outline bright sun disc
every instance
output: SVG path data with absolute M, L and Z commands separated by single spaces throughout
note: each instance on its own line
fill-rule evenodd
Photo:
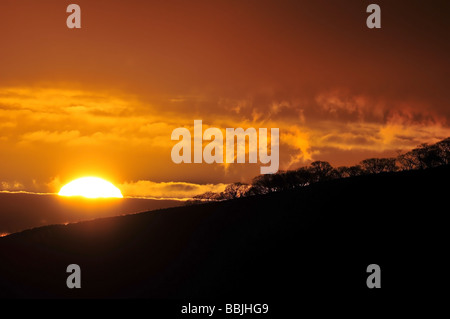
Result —
M 123 198 L 121 191 L 111 183 L 107 181 L 97 177 L 84 177 L 75 180 L 69 183 L 62 187 L 58 195 L 63 196 L 80 196 L 88 198 Z

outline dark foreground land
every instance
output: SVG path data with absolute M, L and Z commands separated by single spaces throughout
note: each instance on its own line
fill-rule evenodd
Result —
M 347 303 L 375 301 L 374 307 L 385 298 L 393 300 L 401 296 L 415 297 L 435 293 L 448 275 L 448 226 L 444 221 L 449 212 L 448 199 L 448 184 L 450 170 L 448 166 L 434 169 L 364 176 L 319 183 L 296 190 L 223 202 L 173 208 L 132 215 L 101 219 L 74 224 L 42 227 L 0 238 L 0 297 L 25 298 L 140 298 L 217 301 L 245 303 L 286 302 L 285 307 L 298 307 L 309 299 L 337 299 Z M 81 268 L 82 289 L 67 289 L 66 284 L 66 266 L 77 263 Z M 367 289 L 367 266 L 374 263 L 381 267 L 381 289 Z
M 79 197 L 64 197 L 53 194 L 40 195 L 36 194 L 18 193 L 0 193 L 0 234 L 5 233 L 12 233 L 19 232 L 24 230 L 47 225 L 71 223 L 91 219 L 114 216 L 147 211 L 170 207 L 181 206 L 183 202 L 172 200 L 164 200 L 133 198 L 125 198 L 121 199 L 111 198 L 104 199 L 102 198 L 93 200 Z

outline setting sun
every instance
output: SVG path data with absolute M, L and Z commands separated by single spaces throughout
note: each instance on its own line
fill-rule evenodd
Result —
M 84 177 L 75 180 L 69 183 L 62 187 L 58 195 L 63 196 L 80 196 L 88 198 L 123 198 L 121 191 L 111 183 L 107 181 L 97 177 Z

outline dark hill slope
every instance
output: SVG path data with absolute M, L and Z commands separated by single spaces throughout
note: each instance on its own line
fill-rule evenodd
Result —
M 442 167 L 429 170 L 383 174 L 324 182 L 290 192 L 285 192 L 224 202 L 173 208 L 132 215 L 94 220 L 75 224 L 48 226 L 17 233 L 0 239 L 0 295 L 4 297 L 136 297 L 221 300 L 243 302 L 277 300 L 288 297 L 294 300 L 303 295 L 324 297 L 328 293 L 351 300 L 374 294 L 366 286 L 366 267 L 373 263 L 380 264 L 382 272 L 382 292 L 393 296 L 422 294 L 424 289 L 429 292 L 440 284 L 448 269 L 447 228 L 444 219 L 448 213 L 448 185 L 450 167 Z M 66 286 L 66 266 L 73 263 L 80 265 L 82 272 L 82 288 L 70 290 Z

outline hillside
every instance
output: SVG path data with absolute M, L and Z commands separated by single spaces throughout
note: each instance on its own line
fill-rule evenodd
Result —
M 77 222 L 83 220 L 121 215 L 183 205 L 183 202 L 172 200 L 161 200 L 136 198 L 110 199 L 98 199 L 94 200 L 78 197 L 64 197 L 52 194 L 47 194 L 43 195 L 28 193 L 0 193 L 0 234 L 5 233 L 12 233 L 22 231 L 31 228 L 54 224 L 60 224 Z M 30 211 L 30 207 L 33 207 L 33 211 Z
M 221 300 L 242 302 L 264 302 L 288 299 L 296 300 L 301 296 L 326 298 L 328 294 L 350 300 L 373 298 L 374 291 L 366 288 L 366 267 L 373 263 L 381 265 L 383 294 L 393 297 L 404 294 L 411 296 L 434 291 L 448 267 L 446 244 L 448 240 L 444 219 L 448 213 L 448 182 L 450 175 L 450 166 L 433 169 L 363 176 L 322 182 L 295 190 L 214 203 L 165 209 L 132 215 L 100 219 L 75 224 L 46 226 L 0 238 L 0 297 L 79 298 L 146 298 L 186 300 Z M 82 272 L 82 288 L 70 290 L 66 286 L 66 266 L 73 263 L 80 265 Z

